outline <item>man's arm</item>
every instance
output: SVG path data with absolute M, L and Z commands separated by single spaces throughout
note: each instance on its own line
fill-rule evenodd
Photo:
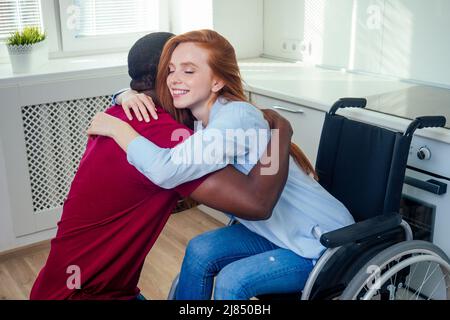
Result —
M 289 157 L 290 143 L 292 135 L 292 128 L 287 120 L 274 111 L 268 111 L 264 110 L 264 114 L 272 129 L 279 129 L 279 144 L 270 142 L 264 154 L 248 175 L 243 174 L 230 165 L 225 168 L 210 175 L 191 195 L 194 200 L 221 211 L 228 212 L 238 217 L 248 220 L 264 220 L 270 218 L 273 209 L 279 198 L 287 180 L 289 165 Z M 261 174 L 261 170 L 268 167 L 268 155 L 273 159 L 279 159 L 278 170 L 270 174 Z

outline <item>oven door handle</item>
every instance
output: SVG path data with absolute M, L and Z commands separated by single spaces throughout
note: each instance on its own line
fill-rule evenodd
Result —
M 408 176 L 406 176 L 404 182 L 407 184 L 417 188 L 437 195 L 441 195 L 446 194 L 447 190 L 447 184 L 441 182 L 436 180 L 432 179 L 425 181 Z

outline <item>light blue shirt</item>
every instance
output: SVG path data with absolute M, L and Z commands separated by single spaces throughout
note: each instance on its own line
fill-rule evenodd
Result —
M 212 107 L 207 128 L 199 130 L 172 149 L 160 148 L 148 140 L 142 137 L 135 138 L 127 148 L 128 161 L 153 182 L 164 188 L 172 188 L 183 183 L 197 179 L 207 174 L 223 168 L 228 164 L 233 164 L 235 168 L 243 173 L 248 174 L 266 149 L 270 134 L 270 129 L 260 110 L 246 102 L 228 102 L 219 98 Z M 320 235 L 354 223 L 353 218 L 344 205 L 327 192 L 322 186 L 299 167 L 294 159 L 290 156 L 288 178 L 284 189 L 269 219 L 261 221 L 250 221 L 237 218 L 244 226 L 282 248 L 290 249 L 302 257 L 313 259 L 317 259 L 325 248 L 319 242 Z M 247 139 L 242 139 L 232 134 L 237 130 L 246 133 Z M 204 159 L 198 159 L 200 153 Z

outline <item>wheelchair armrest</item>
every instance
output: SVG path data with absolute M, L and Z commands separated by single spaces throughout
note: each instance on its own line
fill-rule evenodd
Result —
M 402 221 L 400 214 L 396 213 L 392 213 L 390 214 L 383 214 L 370 219 L 365 220 L 334 231 L 323 234 L 320 239 L 321 244 L 327 248 L 333 248 L 354 242 L 360 242 L 367 238 L 368 238 L 380 235 L 400 225 Z

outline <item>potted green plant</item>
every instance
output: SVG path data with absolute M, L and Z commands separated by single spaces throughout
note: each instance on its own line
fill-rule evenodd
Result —
M 11 34 L 8 38 L 6 42 L 12 67 L 13 73 L 25 73 L 34 71 L 48 61 L 48 53 L 46 37 L 45 33 L 40 31 L 39 27 L 26 27 L 21 31 L 17 31 Z

